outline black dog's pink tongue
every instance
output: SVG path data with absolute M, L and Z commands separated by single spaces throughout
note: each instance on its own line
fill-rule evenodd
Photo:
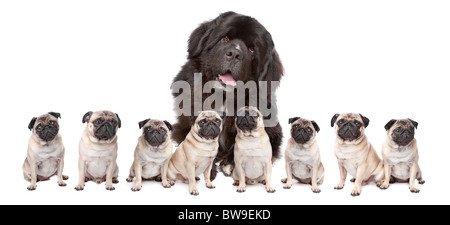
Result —
M 218 79 L 220 79 L 224 84 L 232 86 L 236 86 L 236 81 L 232 76 L 231 74 L 227 74 L 221 75 L 219 73 Z

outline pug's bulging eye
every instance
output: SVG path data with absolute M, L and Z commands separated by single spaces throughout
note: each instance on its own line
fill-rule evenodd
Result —
M 338 126 L 341 126 L 343 124 L 343 120 L 339 120 L 337 123 Z
M 223 43 L 224 42 L 228 42 L 230 39 L 226 36 L 222 38 Z
M 57 123 L 54 121 L 50 121 L 51 126 L 52 125 L 55 125 Z
M 40 131 L 42 129 L 42 125 L 39 124 L 36 128 L 36 130 Z
M 297 124 L 293 126 L 295 127 L 293 128 L 298 128 L 300 126 Z
M 360 122 L 356 120 L 354 122 L 355 125 L 360 125 Z
M 101 119 L 98 119 L 94 121 L 94 125 L 100 125 L 102 123 Z
M 150 131 L 150 127 L 148 127 L 144 129 L 147 131 Z
M 205 124 L 206 122 L 206 120 L 204 119 L 202 120 L 201 121 L 200 119 L 199 124 Z
M 159 128 L 161 134 L 165 134 L 166 132 L 166 130 L 162 127 Z

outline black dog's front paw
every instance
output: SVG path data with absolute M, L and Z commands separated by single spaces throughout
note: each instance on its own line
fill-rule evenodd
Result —
M 221 170 L 225 176 L 229 177 L 229 175 L 230 177 L 234 168 L 235 167 L 231 164 L 226 164 L 228 165 L 223 165 L 221 166 Z

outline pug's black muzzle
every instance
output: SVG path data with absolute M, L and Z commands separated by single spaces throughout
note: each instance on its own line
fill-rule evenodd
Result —
M 359 130 L 359 127 L 355 125 L 350 122 L 347 123 L 342 125 L 338 132 L 339 138 L 340 136 L 343 140 L 352 141 L 357 139 L 360 137 L 361 133 Z
M 165 142 L 166 138 L 165 136 L 166 132 L 160 131 L 157 129 L 151 129 L 145 132 L 145 139 L 150 145 L 154 146 L 158 146 Z
M 116 135 L 116 131 L 115 126 L 114 127 L 111 123 L 107 122 L 99 126 L 95 132 L 95 135 L 98 139 L 103 140 L 108 140 L 112 138 Z
M 312 132 L 308 132 L 305 128 L 299 128 L 294 130 L 293 129 L 292 136 L 296 142 L 300 144 L 304 144 L 310 140 L 312 135 Z
M 249 115 L 245 115 L 247 116 L 237 116 L 236 124 L 238 128 L 245 131 L 249 131 L 254 130 L 257 126 L 257 124 L 255 120 L 256 119 Z M 246 114 L 248 113 L 247 111 Z
M 402 130 L 399 132 L 395 132 L 394 130 L 393 137 L 394 142 L 401 146 L 405 146 L 409 144 L 414 138 L 414 130 L 411 131 L 407 129 L 406 130 Z
M 216 124 L 214 122 L 210 121 L 201 126 L 201 128 L 199 132 L 202 137 L 209 139 L 213 139 L 220 135 L 220 127 Z
M 49 142 L 47 141 L 52 141 L 56 136 L 58 133 L 58 128 L 54 126 L 49 125 L 45 125 L 42 130 L 37 132 L 38 136 L 43 140 Z

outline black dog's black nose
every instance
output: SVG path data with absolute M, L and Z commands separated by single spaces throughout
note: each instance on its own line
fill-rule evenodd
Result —
M 242 52 L 235 46 L 233 46 L 228 49 L 227 49 L 226 53 L 226 57 L 228 60 L 232 60 L 235 59 L 240 60 L 241 58 L 241 56 Z

